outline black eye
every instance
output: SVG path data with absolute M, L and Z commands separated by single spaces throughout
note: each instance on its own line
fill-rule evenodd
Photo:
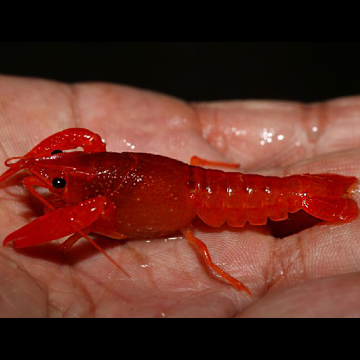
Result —
M 56 189 L 62 189 L 66 187 L 66 180 L 61 178 L 55 178 L 52 182 L 53 187 Z
M 53 156 L 64 152 L 60 150 L 56 150 L 52 152 L 51 155 Z

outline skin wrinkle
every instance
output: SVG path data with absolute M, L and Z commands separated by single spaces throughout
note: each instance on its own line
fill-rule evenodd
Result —
M 64 291 L 58 290 L 54 287 L 54 283 L 56 279 L 57 279 L 61 269 L 61 265 L 59 265 L 59 271 L 54 272 L 53 276 L 50 277 L 48 281 L 49 281 L 49 285 L 47 290 L 48 298 L 48 308 L 50 309 L 51 308 L 53 312 L 52 314 L 56 317 L 60 317 L 62 318 L 66 317 L 66 313 L 71 304 L 69 304 L 64 308 L 62 308 L 60 304 L 54 302 L 56 301 L 50 299 L 54 299 L 57 296 L 62 296 L 71 292 L 75 293 L 75 286 L 71 287 L 71 289 Z M 74 281 L 72 276 L 71 275 L 71 281 L 74 285 Z M 50 310 L 49 311 L 50 314 Z
M 75 289 L 76 284 L 78 288 L 76 296 L 87 293 L 88 298 L 93 306 L 91 310 L 89 303 L 84 304 L 84 309 L 80 312 L 75 308 L 79 306 L 79 297 L 66 300 L 69 301 L 58 308 L 59 315 L 63 314 L 65 316 L 92 316 L 99 316 L 99 314 L 105 314 L 105 308 L 101 308 L 101 306 L 111 299 L 118 301 L 118 306 L 124 308 L 118 311 L 111 309 L 114 315 L 121 313 L 123 316 L 128 311 L 128 314 L 135 314 L 139 301 L 139 293 L 147 299 L 151 299 L 155 296 L 163 296 L 164 305 L 158 308 L 167 308 L 166 301 L 170 301 L 175 303 L 169 308 L 176 309 L 176 303 L 180 304 L 189 304 L 190 300 L 192 304 L 198 299 L 207 299 L 201 290 L 199 293 L 191 291 L 187 294 L 176 294 L 175 298 L 173 294 L 165 292 L 168 289 L 163 286 L 159 286 L 158 274 L 162 274 L 163 271 L 167 271 L 168 267 L 164 266 L 166 260 L 170 262 L 170 268 L 173 274 L 170 288 L 176 290 L 177 288 L 176 276 L 182 273 L 180 264 L 185 264 L 185 265 L 194 259 L 194 250 L 190 247 L 184 245 L 180 247 L 180 239 L 174 248 L 170 243 L 167 251 L 171 255 L 174 249 L 177 248 L 179 259 L 175 261 L 169 257 L 168 258 L 160 251 L 154 254 L 157 260 L 157 268 L 153 275 L 157 286 L 162 289 L 161 294 L 157 293 L 157 295 L 146 289 L 140 289 L 134 284 L 129 281 L 124 284 L 120 281 L 115 281 L 116 277 L 112 276 L 113 281 L 110 282 L 106 276 L 102 281 L 102 285 L 108 287 L 109 291 L 104 292 L 99 299 L 98 295 L 98 286 L 96 291 L 90 287 L 89 283 L 96 283 L 105 272 L 109 270 L 112 271 L 111 264 L 107 265 L 101 257 L 95 256 L 93 251 L 91 255 L 83 257 L 84 262 L 81 260 L 74 253 L 74 258 L 72 262 L 73 267 L 70 266 L 71 270 L 71 275 L 67 272 L 63 273 L 63 269 L 60 267 L 56 267 L 57 271 L 53 266 L 49 266 L 49 271 L 54 271 L 59 273 L 63 276 L 70 276 L 72 281 L 71 289 Z M 250 284 L 252 283 L 257 284 L 254 290 L 255 294 L 255 298 L 249 299 L 241 294 L 235 292 L 222 281 L 217 281 L 215 277 L 203 270 L 207 269 L 202 263 L 198 263 L 198 265 L 190 274 L 195 282 L 197 278 L 213 292 L 220 295 L 224 296 L 230 300 L 228 301 L 236 304 L 235 312 L 241 312 L 251 304 L 256 304 L 262 293 L 262 291 L 259 279 L 261 279 L 261 269 L 265 270 L 266 266 L 277 268 L 279 268 L 274 259 L 272 259 L 268 256 L 259 255 L 260 261 L 254 257 L 252 260 L 254 263 L 252 267 L 254 269 L 253 273 L 249 279 Z M 300 279 L 292 279 L 291 270 L 292 262 L 289 267 L 287 260 L 288 256 L 296 262 L 300 262 L 297 254 L 294 255 L 290 246 L 289 255 L 286 251 L 280 254 L 276 253 L 277 249 L 275 249 L 275 255 L 280 257 L 279 261 L 283 261 L 284 265 L 288 267 L 290 274 L 290 283 L 285 286 L 296 286 Z M 14 256 L 17 256 L 17 261 L 25 261 L 27 269 L 29 269 L 29 274 L 34 278 L 38 278 L 37 267 L 33 268 L 32 264 L 37 262 L 36 256 L 34 257 L 28 257 L 24 254 L 18 255 L 14 252 Z M 270 281 L 270 293 L 267 293 L 266 298 L 271 295 L 273 297 L 283 293 L 285 283 L 278 287 L 280 280 L 278 282 L 276 278 L 272 281 Z M 103 244 L 107 250 L 112 249 L 111 254 L 117 254 L 116 258 L 119 256 L 126 256 L 126 248 L 119 245 L 113 247 L 113 245 L 109 246 L 112 242 L 104 240 Z M 78 101 L 81 96 L 82 88 L 77 88 L 76 101 L 72 94 L 68 103 L 72 101 L 77 103 L 72 105 L 74 108 L 69 112 L 75 114 L 75 113 L 79 107 Z M 151 114 L 153 103 L 152 98 L 154 95 L 150 93 L 141 92 L 142 96 L 146 97 L 147 101 L 147 114 Z M 199 156 L 207 158 L 208 156 L 207 145 L 201 145 L 196 151 Z M 246 233 L 242 233 L 241 237 L 234 234 L 233 236 L 241 244 L 243 238 L 249 239 L 252 235 L 252 230 L 250 229 Z M 354 149 L 354 154 L 345 153 L 339 156 L 339 163 L 344 164 L 342 168 L 346 169 L 346 162 L 341 161 L 341 156 L 348 157 L 351 155 L 355 159 L 357 154 Z M 135 275 L 139 277 L 139 283 L 141 284 L 146 273 L 144 272 L 151 269 L 139 269 L 142 271 L 137 271 Z M 161 241 L 155 240 L 148 247 L 148 249 L 161 249 Z M 49 303 L 47 305 L 48 312 L 47 313 L 48 316 L 53 316 L 54 309 L 52 300 L 48 299 Z M 136 250 L 140 253 L 148 254 L 147 247 L 140 243 Z M 232 314 L 231 307 L 233 306 L 226 306 L 224 309 L 223 316 L 228 316 Z M 312 237 L 316 236 L 313 231 L 307 231 L 302 234 L 308 238 L 311 236 L 315 242 L 317 240 Z M 212 233 L 215 233 L 215 230 L 209 229 L 209 235 L 207 241 L 211 244 L 214 240 Z M 169 118 L 173 117 L 175 113 L 180 113 L 179 118 L 182 117 L 180 109 L 174 109 L 173 114 L 165 114 L 165 117 Z M 146 307 L 140 304 L 139 308 L 140 316 L 147 313 Z M 217 239 L 216 241 L 224 241 L 224 246 L 226 246 L 226 242 L 230 240 L 229 236 L 225 235 L 223 237 Z M 162 127 L 158 117 L 154 118 L 154 122 L 159 121 L 154 124 L 154 129 Z M 99 276 L 96 270 L 100 268 L 96 265 L 99 261 L 103 264 L 101 269 L 107 269 L 105 270 L 101 270 Z M 119 296 L 128 299 L 128 304 L 126 305 L 121 304 Z M 358 174 L 359 166 L 353 165 L 351 173 Z M 198 108 L 195 106 L 196 119 L 197 123 L 202 115 L 198 113 Z M 136 293 L 138 303 L 131 305 L 131 300 Z M 86 117 L 81 116 L 81 126 L 86 126 Z M 0 254 L 6 254 L 11 249 L 0 249 Z M 241 261 L 244 259 L 239 259 L 239 264 L 234 265 L 234 268 L 242 268 Z M 339 171 L 339 165 L 335 164 L 331 168 L 335 171 Z M 84 267 L 82 266 L 87 262 L 94 265 L 94 270 L 91 271 L 93 265 Z M 321 139 L 317 140 L 317 144 L 322 141 L 327 134 L 323 133 Z M 284 149 L 280 147 L 279 148 L 275 155 L 281 154 Z M 159 152 L 166 154 L 167 148 L 160 148 Z M 317 231 L 317 233 L 326 232 L 326 226 Z M 354 229 L 356 224 L 352 223 L 345 226 Z M 8 232 L 2 226 L 1 231 L 2 236 Z M 31 141 L 24 139 L 24 148 L 28 148 L 25 142 L 26 140 L 29 145 Z M 219 259 L 217 258 L 216 251 L 213 255 L 215 263 Z M 307 251 L 303 251 L 304 262 L 307 257 Z M 48 288 L 47 280 L 40 277 L 40 278 Z M 9 211 L 13 211 L 10 204 L 6 204 L 6 210 L 9 206 Z M 321 148 L 319 148 L 319 155 L 320 153 L 325 160 L 326 156 L 323 155 Z M 21 135 L 22 127 L 18 125 L 20 139 Z M 219 154 L 219 149 L 217 147 L 211 156 L 212 157 L 215 152 Z M 57 295 L 53 293 L 51 295 L 51 290 L 48 290 L 50 297 Z M 294 239 L 284 239 L 283 241 L 294 241 Z M 176 107 L 176 102 L 172 101 L 172 106 Z M 300 247 L 303 249 L 304 244 L 299 242 Z M 354 250 L 352 246 L 349 245 L 349 251 Z M 293 106 L 292 104 L 287 111 L 290 113 L 290 111 Z M 114 114 L 114 118 L 118 118 L 119 114 Z M 195 127 L 197 131 L 201 133 L 201 129 Z M 260 252 L 265 245 L 264 244 L 259 248 Z M 126 102 L 121 105 L 126 109 Z M 110 90 L 117 92 L 116 87 Z M 121 88 L 121 91 L 127 91 L 126 88 Z M 291 165 L 291 169 L 296 169 L 294 165 Z M 0 76 L 0 87 L 2 83 L 2 79 Z M 96 87 L 100 93 L 101 92 L 100 87 Z M 338 236 L 341 236 L 341 230 L 339 230 Z M 280 172 L 281 168 L 277 168 L 276 171 Z M 136 102 L 135 100 L 132 106 L 136 106 Z M 89 111 L 91 111 L 91 104 L 89 104 Z M 346 271 L 346 264 L 344 264 L 344 271 Z M 84 110 L 85 105 L 83 103 L 82 110 Z M 0 123 L 5 120 L 0 118 Z M 99 126 L 99 133 L 101 133 L 100 124 Z M 227 108 L 227 106 L 223 104 L 223 108 Z M 48 123 L 44 123 L 45 129 Z M 352 234 L 357 233 L 353 229 Z M 45 269 L 45 265 L 39 268 Z M 312 278 L 311 273 L 307 277 Z M 206 301 L 203 305 L 203 309 L 206 305 Z M 160 313 L 157 309 L 154 313 Z M 87 85 L 80 85 L 85 88 Z M 125 308 L 131 309 L 132 306 L 132 310 L 126 310 Z M 64 92 L 64 87 L 60 90 Z M 134 92 L 134 97 L 138 96 Z M 166 97 L 161 101 L 166 101 Z M 306 246 L 312 246 L 307 243 Z M 272 260 L 273 264 L 269 266 Z M 295 273 L 298 274 L 298 268 Z M 332 274 L 330 270 L 329 272 L 330 276 Z M 165 276 L 161 275 L 160 279 Z M 142 117 L 140 113 L 138 117 Z M 292 118 L 290 114 L 288 118 Z M 288 158 L 290 162 L 290 154 Z M 3 202 L 1 206 L 5 206 Z M 300 278 L 304 275 L 300 274 Z M 253 280 L 255 276 L 257 280 Z M 283 304 L 287 304 L 285 300 Z M 74 309 L 74 313 L 72 313 L 72 309 Z M 136 259 L 134 258 L 135 263 L 136 265 Z M 150 120 L 152 118 L 148 115 Z M 220 157 L 224 159 L 223 155 Z M 75 117 L 76 115 L 70 115 Z M 302 241 L 300 239 L 296 241 Z M 125 286 L 119 286 L 120 284 Z M 355 309 L 353 313 L 356 313 Z M 316 169 L 317 164 L 314 168 Z M 19 224 L 21 223 L 16 220 Z M 183 285 L 183 280 L 181 285 Z
M 81 121 L 81 116 L 78 105 L 79 99 L 79 95 L 78 88 L 75 83 L 74 85 L 70 86 L 71 91 L 69 97 L 70 95 L 70 106 L 72 113 L 72 118 L 74 125 L 74 127 L 80 127 Z
M 202 117 L 200 113 L 200 107 L 205 104 L 201 103 L 189 103 L 188 105 L 192 110 L 194 114 L 194 118 L 198 125 L 197 127 L 197 131 L 201 139 L 202 139 L 214 150 L 215 150 L 218 155 L 218 160 L 220 161 L 227 162 L 231 162 L 232 159 L 229 159 L 224 153 L 225 147 L 222 152 L 218 147 L 214 147 L 212 143 L 209 139 L 205 134 L 205 125 L 202 121 L 201 119 Z M 215 109 L 213 116 L 216 124 L 219 124 L 219 120 L 218 111 Z
M 10 158 L 9 154 L 8 154 L 7 150 L 3 144 L 2 140 L 1 142 L 0 140 L 0 150 L 4 155 L 6 158 L 6 159 Z M 3 109 L 4 99 L 3 100 L 0 92 L 0 114 L 3 114 L 3 111 L 6 109 Z M 0 115 L 0 121 L 2 120 L 1 117 L 3 115 Z M 1 82 L 1 75 L 0 77 L 0 84 Z
M 47 317 L 65 317 L 66 311 L 62 310 L 60 305 L 56 304 L 52 299 L 58 295 L 62 295 L 65 293 L 75 292 L 76 288 L 74 278 L 74 269 L 70 266 L 67 260 L 65 264 L 59 264 L 57 268 L 58 270 L 53 272 L 52 276 L 50 276 L 48 280 L 48 285 L 45 280 L 37 279 L 37 281 L 43 285 L 46 290 L 45 292 L 47 295 Z M 70 289 L 66 291 L 56 290 L 53 285 L 54 281 L 59 277 L 59 274 L 64 267 L 65 265 L 69 269 L 71 274 L 70 277 L 71 281 L 74 286 Z M 71 305 L 69 303 L 69 308 Z M 78 284 L 81 286 L 81 283 Z
M 94 305 L 93 304 L 93 308 L 92 313 L 94 314 L 96 313 L 96 309 L 97 307 L 105 297 L 108 292 L 111 291 L 112 286 L 110 286 L 114 283 L 115 279 L 115 273 L 112 274 L 112 275 L 108 277 L 108 279 L 107 283 L 104 284 L 104 288 L 102 293 L 100 297 L 96 300 L 95 299 L 92 301 Z M 122 297 L 121 299 L 123 303 L 127 303 L 126 299 L 125 299 Z M 89 299 L 91 302 L 91 297 L 89 293 Z
M 303 264 L 302 268 L 305 268 L 304 258 L 301 255 L 303 247 L 300 234 L 288 238 L 280 239 L 271 239 L 269 260 L 267 265 L 263 269 L 264 283 L 266 284 L 264 293 L 262 293 L 262 296 L 277 290 L 279 287 L 292 283 L 289 280 L 289 274 L 293 266 L 296 266 L 296 272 L 299 273 L 297 265 L 299 261 Z M 288 261 L 285 255 L 290 252 L 291 252 L 294 247 L 298 249 L 298 252 Z M 282 244 L 279 242 L 290 242 L 295 243 L 295 246 L 286 244 Z M 302 273 L 299 278 L 306 279 Z M 286 246 L 284 250 L 282 250 L 282 245 Z M 294 241 L 294 237 L 297 239 Z
M 303 105 L 302 109 L 303 115 L 301 118 L 304 127 L 304 131 L 310 144 L 313 144 L 315 148 L 324 134 L 326 129 L 329 125 L 329 119 L 327 115 L 327 111 L 328 107 L 326 102 L 321 104 L 317 104 Z
M 32 290 L 35 288 L 39 290 L 44 296 L 40 298 L 45 298 L 47 305 L 48 303 L 48 298 L 47 293 L 48 295 L 46 284 L 41 281 L 41 280 L 34 278 L 22 263 L 18 263 L 14 261 L 11 257 L 3 253 L 0 253 L 0 257 L 1 257 L 7 261 L 13 263 L 18 271 L 20 273 L 16 276 L 19 278 L 24 278 L 24 277 L 28 278 L 32 280 L 31 288 Z M 48 306 L 43 307 L 48 315 Z M 26 289 L 22 289 L 22 295 L 26 294 Z M 32 317 L 31 313 L 24 316 L 28 317 Z M 12 302 L 6 299 L 5 301 L 7 301 L 12 306 Z M 5 295 L 2 295 L 0 299 L 1 301 L 1 298 L 5 299 Z M 0 318 L 1 316 L 1 311 L 0 313 Z M 4 260 L 2 260 L 3 264 Z
M 332 278 L 324 278 L 311 281 L 307 284 L 300 284 L 296 286 L 283 289 L 284 298 L 275 299 L 276 293 L 271 294 L 267 297 L 262 299 L 254 306 L 244 311 L 239 317 L 249 318 L 253 317 L 264 318 L 271 318 L 276 317 L 287 318 L 293 312 L 302 307 L 302 311 L 295 317 L 300 318 L 312 318 L 317 317 L 326 318 L 331 317 L 340 318 L 352 316 L 359 317 L 358 311 L 352 310 L 358 306 L 358 300 L 360 292 L 359 281 L 359 273 L 336 276 Z M 344 299 L 344 294 L 349 295 Z M 314 312 L 314 308 L 319 310 Z M 352 286 L 348 287 L 351 282 Z
M 297 123 L 302 132 L 294 132 L 291 138 L 283 142 L 276 152 L 271 158 L 271 165 L 278 165 L 282 162 L 289 163 L 289 160 L 297 156 L 297 161 L 303 160 L 312 156 L 317 156 L 324 153 L 320 147 L 326 145 L 323 141 L 325 136 L 331 128 L 329 115 L 330 109 L 337 111 L 337 100 L 323 103 L 307 104 L 292 103 L 291 109 L 286 109 L 285 113 L 291 111 L 293 116 L 297 114 L 294 129 Z M 215 136 L 220 136 L 225 137 L 224 129 L 220 125 L 227 116 L 231 116 L 236 108 L 239 112 L 247 110 L 248 104 L 256 104 L 256 101 L 234 101 L 227 103 L 231 106 L 227 109 L 224 102 L 206 104 L 202 103 L 193 105 L 196 111 L 198 120 L 202 126 L 202 135 L 205 141 L 216 148 L 225 158 L 229 158 L 226 153 L 228 147 L 216 146 Z M 300 143 L 299 149 L 305 154 L 300 154 L 292 153 L 291 148 L 296 151 L 295 143 Z M 214 134 L 205 134 L 205 128 L 209 126 L 209 119 L 211 119 L 210 123 Z M 257 169 L 268 168 L 267 162 L 259 163 Z M 243 154 L 244 158 L 246 159 L 247 154 Z M 238 160 L 231 158 L 231 161 Z M 317 131 L 312 130 L 316 127 Z M 239 120 L 241 124 L 244 122 Z M 222 139 L 221 143 L 225 143 Z
M 0 150 L 4 155 L 6 158 L 10 158 L 9 154 L 8 154 L 6 149 L 0 141 Z
M 273 275 L 269 278 L 268 276 L 267 285 L 267 292 L 273 291 L 280 284 L 284 284 L 288 283 L 287 278 L 292 265 L 295 263 L 296 259 L 291 259 L 290 263 L 284 264 L 286 258 L 282 256 L 279 256 L 280 252 L 279 246 L 278 242 L 282 241 L 286 241 L 286 239 L 273 239 L 271 244 L 273 248 L 271 254 L 272 254 L 269 258 L 269 269 L 273 269 L 272 270 Z
M 76 287 L 78 287 L 82 290 L 84 301 L 87 305 L 87 307 L 83 311 L 80 316 L 81 317 L 93 317 L 93 316 L 96 312 L 96 304 L 93 299 L 91 295 L 84 284 L 80 282 L 78 286 Z M 73 280 L 75 286 L 76 284 L 75 280 L 74 282 L 75 277 L 73 275 Z M 71 306 L 69 306 L 69 309 L 71 309 Z
M 351 258 L 354 264 L 359 268 L 360 268 L 360 260 L 356 255 L 355 250 L 356 249 L 352 247 L 348 247 L 350 248 L 349 252 L 350 251 Z
M 300 276 L 301 280 L 305 282 L 305 281 L 309 280 L 309 277 L 307 272 L 306 259 L 304 244 L 304 235 L 305 234 L 302 233 L 294 235 L 296 239 L 295 243 L 298 251 L 296 252 L 297 256 L 296 256 L 299 261 L 299 265 L 297 268 L 297 274 L 299 274 L 300 272 Z M 293 262 L 294 265 L 296 261 L 296 257 Z M 300 268 L 302 269 L 301 274 L 299 269 Z M 307 231 L 311 231 L 311 228 L 310 230 Z

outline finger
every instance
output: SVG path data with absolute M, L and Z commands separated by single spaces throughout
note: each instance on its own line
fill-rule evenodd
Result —
M 28 79 L 4 76 L 0 76 L 0 125 L 1 129 L 0 154 L 0 158 L 4 160 L 12 156 L 20 156 L 26 153 L 35 145 L 50 135 L 54 133 L 74 125 L 74 111 L 71 104 L 71 90 L 68 86 L 58 83 L 48 81 L 33 79 Z
M 323 223 L 282 239 L 271 240 L 268 255 L 265 262 L 259 264 L 257 279 L 264 281 L 260 287 L 264 290 L 275 289 L 286 287 L 316 279 L 335 276 L 341 274 L 360 273 L 360 239 L 358 235 L 360 227 L 360 217 L 349 223 L 340 224 Z M 329 172 L 360 177 L 360 149 L 324 155 L 296 164 L 287 168 L 286 174 L 313 173 L 320 173 Z M 352 197 L 360 205 L 359 188 L 355 188 Z M 266 249 L 266 243 L 264 238 L 262 247 Z
M 200 232 L 196 235 L 209 246 L 210 252 L 219 264 L 226 264 L 226 269 L 233 276 L 244 282 L 256 296 L 261 296 L 271 289 L 277 289 L 291 286 L 311 280 L 343 274 L 360 272 L 360 239 L 358 235 L 360 228 L 360 217 L 351 222 L 344 224 L 338 224 L 324 223 L 282 239 L 274 239 L 264 227 L 253 227 L 247 226 L 242 229 L 232 229 L 228 228 L 214 229 Z M 321 161 L 317 158 L 313 160 L 314 164 L 309 160 L 300 168 L 293 166 L 291 172 L 298 173 L 307 172 L 309 169 L 316 173 L 327 169 L 323 164 L 331 164 L 333 160 L 335 165 L 341 165 L 333 171 L 346 175 L 360 176 L 360 150 L 347 152 L 336 155 L 335 160 L 333 154 L 321 156 Z M 352 197 L 360 204 L 360 195 L 357 188 Z
M 162 154 L 188 162 L 191 157 L 201 153 L 214 160 L 223 160 L 222 155 L 202 138 L 201 129 L 193 109 L 184 102 L 164 95 L 127 87 L 108 84 L 80 84 L 72 86 L 43 80 L 18 78 L 7 76 L 0 76 L 0 125 L 2 129 L 1 137 L 0 158 L 7 158 L 24 154 L 45 138 L 57 132 L 73 126 L 87 128 L 102 135 L 106 140 L 110 151 L 139 151 Z M 5 170 L 4 166 L 0 163 L 0 171 Z
M 36 280 L 31 277 L 23 268 L 19 266 L 9 257 L 0 252 L 0 275 L 1 279 L 0 296 L 0 301 L 1 309 L 0 318 L 41 318 L 47 316 L 48 297 L 46 293 Z
M 37 144 L 48 136 L 65 128 L 73 126 L 74 117 L 71 105 L 71 90 L 65 85 L 48 81 L 33 79 L 28 79 L 6 76 L 0 76 L 0 173 L 4 172 L 6 168 L 4 162 L 8 157 L 24 155 Z M 0 239 L 4 239 L 7 234 L 25 224 L 34 214 L 27 212 L 25 218 L 22 212 L 29 201 L 28 197 L 22 196 L 21 198 L 14 196 L 20 193 L 20 189 L 15 190 L 11 189 L 11 194 L 1 189 L 1 200 L 0 215 L 3 220 L 0 230 Z M 21 194 L 26 194 L 22 190 Z
M 118 152 L 131 151 L 161 154 L 184 161 L 189 163 L 191 156 L 202 153 L 214 160 L 222 160 L 222 155 L 202 138 L 201 129 L 193 110 L 189 105 L 180 100 L 163 95 L 138 89 L 108 84 L 79 84 L 75 86 L 77 97 L 76 101 L 78 110 L 81 115 L 79 119 L 79 126 L 83 126 L 101 134 L 106 139 L 109 150 Z
M 325 103 L 307 105 L 287 102 L 245 101 L 202 104 L 195 105 L 202 128 L 204 138 L 230 160 L 240 162 L 245 168 L 267 168 L 287 165 L 310 157 L 360 146 L 360 131 L 357 126 L 360 110 L 360 97 L 354 97 L 330 101 Z
M 335 173 L 347 176 L 353 176 L 360 177 L 360 148 L 353 148 L 355 149 L 346 150 L 322 155 L 307 159 L 283 168 L 284 172 L 283 175 L 310 173 L 314 174 L 317 173 Z
M 337 277 L 313 281 L 269 294 L 239 315 L 239 317 L 250 318 L 291 318 L 298 317 L 307 318 L 320 317 L 329 318 L 333 317 L 337 318 L 356 317 L 360 317 L 360 306 L 357 300 L 360 295 L 360 274 L 351 274 Z
M 239 102 L 204 104 L 195 106 L 195 111 L 179 100 L 149 92 L 112 85 L 79 85 L 72 88 L 62 84 L 40 80 L 15 78 L 1 76 L 0 103 L 2 111 L 0 118 L 4 138 L 2 152 L 22 153 L 40 140 L 64 128 L 76 125 L 92 127 L 94 131 L 102 130 L 109 139 L 109 143 L 115 150 L 158 151 L 163 149 L 171 156 L 185 160 L 195 154 L 206 153 L 214 160 L 221 158 L 218 151 L 226 158 L 240 161 L 244 167 L 269 167 L 287 164 L 319 154 L 359 146 L 359 138 L 355 124 L 360 107 L 360 98 L 341 99 L 326 103 L 306 106 L 294 103 L 278 102 Z M 211 145 L 207 147 L 202 137 Z

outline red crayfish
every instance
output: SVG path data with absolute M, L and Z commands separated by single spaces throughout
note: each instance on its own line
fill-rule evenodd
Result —
M 24 156 L 7 160 L 5 164 L 9 168 L 0 178 L 0 183 L 23 169 L 30 175 L 22 181 L 27 189 L 45 205 L 45 215 L 9 235 L 4 242 L 4 246 L 11 242 L 19 249 L 70 236 L 61 247 L 67 250 L 83 236 L 99 248 L 86 234 L 93 233 L 100 234 L 116 239 L 149 238 L 170 235 L 180 230 L 190 243 L 199 249 L 208 265 L 237 289 L 251 294 L 247 287 L 214 264 L 205 243 L 195 237 L 191 224 L 197 216 L 209 226 L 220 227 L 226 222 L 233 227 L 242 227 L 248 222 L 253 225 L 265 225 L 269 219 L 279 221 L 287 219 L 289 214 L 302 210 L 319 219 L 331 222 L 349 222 L 358 215 L 358 205 L 350 197 L 352 190 L 358 182 L 357 178 L 332 174 L 296 175 L 283 178 L 228 172 L 203 168 L 196 165 L 217 165 L 236 168 L 236 164 L 213 163 L 194 157 L 190 165 L 162 156 L 143 153 L 107 153 L 105 143 L 99 135 L 85 129 L 69 129 L 49 137 Z M 36 191 L 35 187 L 45 188 L 52 194 L 46 198 Z M 84 151 L 66 152 L 80 148 Z

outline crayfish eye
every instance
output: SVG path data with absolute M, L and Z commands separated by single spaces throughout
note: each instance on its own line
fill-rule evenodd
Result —
M 52 182 L 53 187 L 56 189 L 62 189 L 66 187 L 66 180 L 62 178 L 55 178 Z
M 51 153 L 52 156 L 63 153 L 63 151 L 61 150 L 56 150 Z

